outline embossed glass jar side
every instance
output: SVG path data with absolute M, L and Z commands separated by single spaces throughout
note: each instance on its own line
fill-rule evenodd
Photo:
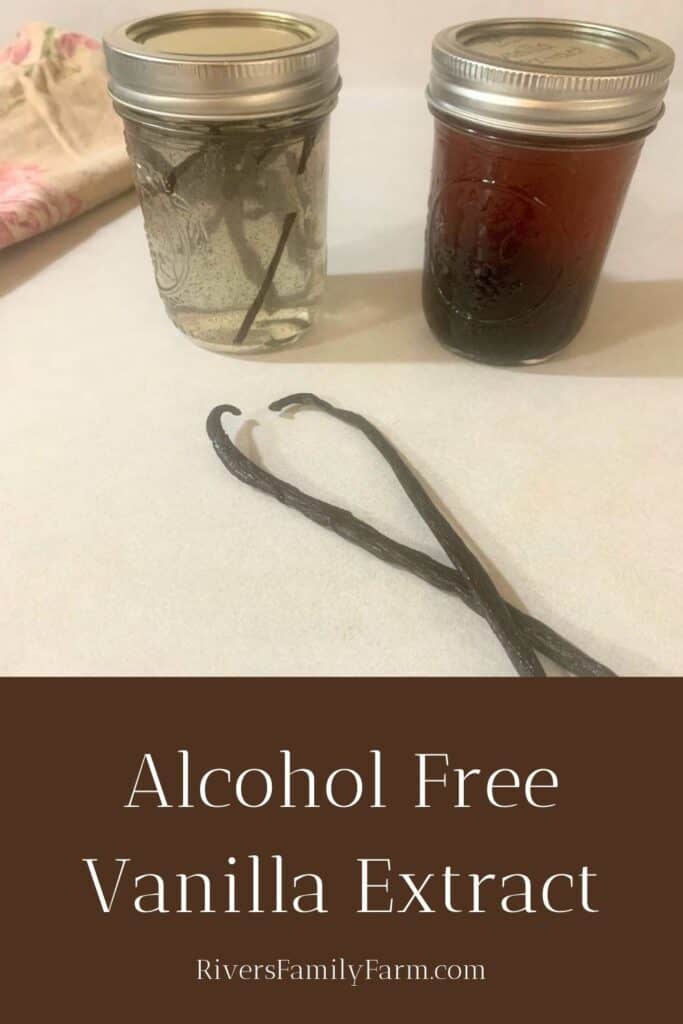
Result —
M 295 340 L 313 321 L 321 302 L 325 279 L 328 152 L 328 115 L 240 125 L 179 127 L 126 120 L 126 138 L 133 165 L 159 292 L 174 324 L 205 346 L 220 351 L 246 352 L 278 347 Z
M 642 146 L 643 135 L 599 144 L 497 137 L 437 120 L 426 238 L 423 296 L 424 313 L 433 332 L 447 347 L 470 358 L 503 365 L 541 361 L 563 348 L 578 332 L 587 315 L 613 231 Z

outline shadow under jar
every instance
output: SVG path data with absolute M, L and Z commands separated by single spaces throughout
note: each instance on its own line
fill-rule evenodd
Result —
M 423 295 L 424 314 L 435 336 L 450 350 L 474 360 L 502 365 L 542 362 L 566 346 L 583 325 L 643 141 L 659 119 L 673 63 L 673 51 L 653 38 L 605 26 L 547 19 L 497 19 L 448 28 L 435 37 L 428 101 L 435 118 L 435 143 L 426 237 Z
M 239 11 L 201 11 L 159 16 L 123 26 L 105 37 L 111 92 L 124 126 L 159 293 L 174 324 L 203 346 L 221 352 L 244 353 L 277 348 L 295 341 L 311 325 L 322 301 L 326 272 L 326 225 L 329 116 L 341 85 L 337 69 L 338 38 L 333 27 L 316 19 L 273 12 Z

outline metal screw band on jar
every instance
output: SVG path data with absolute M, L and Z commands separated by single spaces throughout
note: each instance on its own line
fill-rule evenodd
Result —
M 606 137 L 626 134 L 652 127 L 663 113 L 663 101 L 674 62 L 674 53 L 665 43 L 644 34 L 593 23 L 553 19 L 497 19 L 457 25 L 443 30 L 434 38 L 428 100 L 433 113 L 495 130 L 547 137 Z
M 105 35 L 104 46 L 110 77 L 110 93 L 119 107 L 160 117 L 221 122 L 291 114 L 319 106 L 326 101 L 334 101 L 341 85 L 337 64 L 339 44 L 336 30 L 328 23 L 315 18 L 278 12 L 243 10 L 201 10 L 162 15 L 121 25 Z

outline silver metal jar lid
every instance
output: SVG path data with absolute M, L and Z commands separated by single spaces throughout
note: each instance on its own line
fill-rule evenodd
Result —
M 278 116 L 299 112 L 334 100 L 341 84 L 337 66 L 338 36 L 333 26 L 316 18 L 272 11 L 236 10 L 201 10 L 166 14 L 126 23 L 104 35 L 104 48 L 110 77 L 109 90 L 116 103 L 124 109 L 157 117 L 198 121 L 226 121 Z
M 552 19 L 497 19 L 466 23 L 444 29 L 434 38 L 428 100 L 433 112 L 492 129 L 548 137 L 599 137 L 625 134 L 652 126 L 663 112 L 663 100 L 674 63 L 674 51 L 657 39 L 628 30 L 584 22 Z

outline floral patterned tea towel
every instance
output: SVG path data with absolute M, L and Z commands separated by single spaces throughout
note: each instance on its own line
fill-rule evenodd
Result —
M 24 26 L 13 42 L 0 52 L 0 249 L 57 225 L 126 190 L 132 185 L 121 127 L 106 90 L 106 70 L 99 42 L 77 33 L 63 32 L 43 24 L 34 23 Z

